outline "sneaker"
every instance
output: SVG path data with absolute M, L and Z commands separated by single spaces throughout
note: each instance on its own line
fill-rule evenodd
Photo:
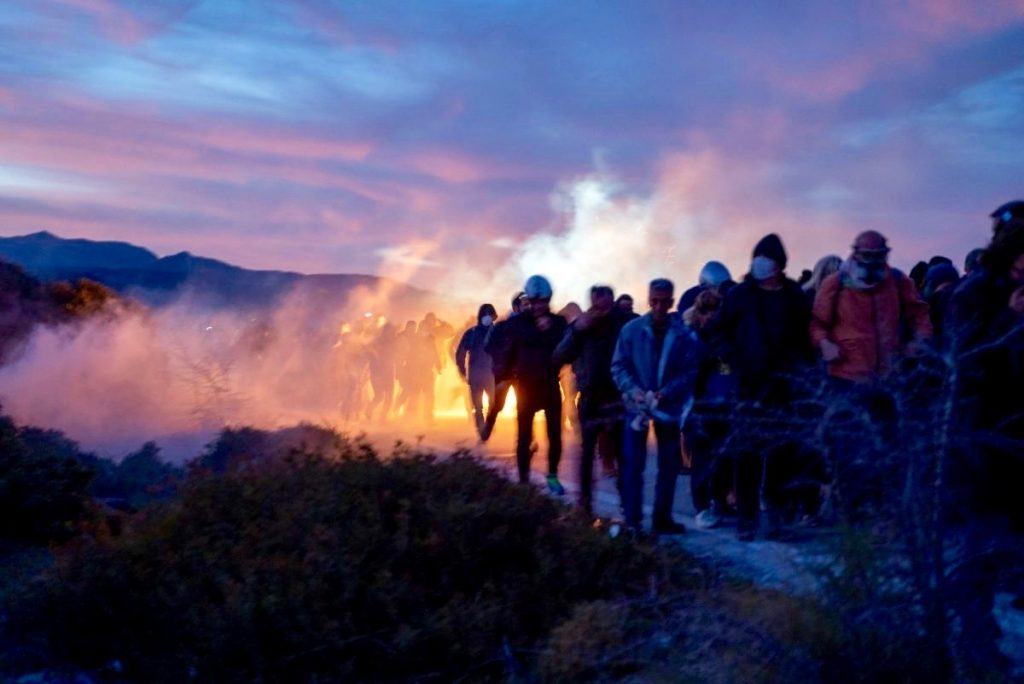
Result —
M 556 475 L 548 475 L 546 480 L 549 491 L 556 496 L 563 496 L 566 491 Z
M 709 508 L 699 512 L 695 517 L 695 526 L 699 529 L 705 530 L 717 527 L 721 521 L 720 517 L 714 509 L 715 508 Z
M 686 527 L 681 523 L 671 520 L 668 520 L 656 523 L 652 526 L 652 530 L 655 534 L 662 535 L 680 535 L 686 533 Z

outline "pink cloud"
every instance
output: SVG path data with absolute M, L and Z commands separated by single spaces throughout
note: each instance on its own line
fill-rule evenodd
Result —
M 351 141 L 337 140 L 298 134 L 290 131 L 253 127 L 248 128 L 221 126 L 213 127 L 205 126 L 187 133 L 190 138 L 207 146 L 235 153 L 267 154 L 281 157 L 324 160 L 337 159 L 348 161 L 363 161 L 375 148 L 375 144 L 367 141 Z

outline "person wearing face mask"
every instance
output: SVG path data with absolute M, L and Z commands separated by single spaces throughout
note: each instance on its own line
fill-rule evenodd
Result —
M 456 364 L 460 376 L 468 383 L 476 428 L 479 435 L 483 435 L 486 422 L 483 406 L 483 397 L 486 393 L 489 405 L 495 403 L 495 383 L 491 358 L 485 349 L 492 331 L 496 316 L 495 306 L 485 303 L 479 307 L 477 318 L 478 324 L 465 332 L 460 341 L 455 354 Z
M 755 539 L 762 500 L 773 511 L 771 518 L 776 523 L 786 485 L 800 474 L 803 458 L 789 437 L 771 428 L 779 422 L 773 418 L 795 398 L 798 385 L 794 380 L 814 361 L 808 333 L 809 305 L 800 286 L 784 274 L 788 256 L 778 235 L 770 234 L 759 240 L 753 251 L 750 271 L 743 282 L 730 289 L 707 335 L 715 355 L 730 367 L 734 375 L 739 418 L 735 423 L 736 430 L 745 432 L 732 441 L 741 446 L 729 455 L 734 465 L 737 506 L 737 534 L 743 542 Z M 782 534 L 777 524 L 771 533 Z M 809 502 L 805 508 L 812 509 L 815 503 Z M 817 511 L 806 510 L 809 516 Z
M 810 326 L 811 338 L 827 365 L 830 376 L 847 382 L 860 382 L 883 378 L 891 372 L 895 360 L 901 353 L 912 352 L 932 339 L 933 331 L 928 306 L 909 277 L 887 265 L 889 248 L 885 237 L 875 231 L 865 231 L 855 238 L 851 255 L 843 264 L 839 272 L 825 279 L 815 297 Z
M 770 233 L 758 242 L 753 252 L 750 271 L 743 282 L 730 289 L 708 335 L 719 354 L 737 373 L 738 389 L 742 400 L 758 400 L 777 389 L 783 391 L 777 380 L 782 376 L 797 372 L 814 359 L 807 333 L 809 308 L 800 286 L 784 274 L 788 259 L 780 237 Z

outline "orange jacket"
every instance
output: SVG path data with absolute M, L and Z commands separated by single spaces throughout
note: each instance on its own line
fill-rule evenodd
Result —
M 841 273 L 832 274 L 823 281 L 816 294 L 813 306 L 810 333 L 814 345 L 818 347 L 823 339 L 828 339 L 840 348 L 840 357 L 829 364 L 829 372 L 832 376 L 856 381 L 885 376 L 891 369 L 894 358 L 903 350 L 902 333 L 905 325 L 917 341 L 931 338 L 932 332 L 928 306 L 921 298 L 914 283 L 902 273 L 887 268 L 886 277 L 877 285 L 868 289 L 858 289 L 840 284 Z

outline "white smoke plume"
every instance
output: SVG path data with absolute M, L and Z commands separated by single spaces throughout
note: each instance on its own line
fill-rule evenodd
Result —
M 573 299 L 586 307 L 589 287 L 597 282 L 634 295 L 639 312 L 645 308 L 646 282 L 655 277 L 673 278 L 679 292 L 695 283 L 701 265 L 711 258 L 725 262 L 738 280 L 744 273 L 754 242 L 768 232 L 780 232 L 790 251 L 790 263 L 808 266 L 837 243 L 837 225 L 822 222 L 807 231 L 807 220 L 770 193 L 761 171 L 736 171 L 714 153 L 667 157 L 653 191 L 632 191 L 604 169 L 562 184 L 552 193 L 552 225 L 512 247 L 497 269 L 471 254 L 441 258 L 438 248 L 425 239 L 394 247 L 379 274 L 388 278 L 377 287 L 355 288 L 344 304 L 327 306 L 309 291 L 291 293 L 274 311 L 261 315 L 207 310 L 185 301 L 145 313 L 124 312 L 112 318 L 96 318 L 74 328 L 38 328 L 21 357 L 0 369 L 0 403 L 18 422 L 61 430 L 84 446 L 110 456 L 121 456 L 149 440 L 156 440 L 176 461 L 191 456 L 223 426 L 281 427 L 305 420 L 357 432 L 368 427 L 358 421 L 341 423 L 338 409 L 351 374 L 337 346 L 342 325 L 367 328 L 367 338 L 386 317 L 400 328 L 406 319 L 420 320 L 430 307 L 459 330 L 481 301 L 493 301 L 501 311 L 530 274 L 543 273 L 553 282 L 556 308 Z M 439 263 L 444 273 L 432 288 L 444 297 L 403 307 L 393 281 L 409 281 L 422 266 Z M 464 412 L 464 388 L 449 362 L 436 391 L 438 415 Z

